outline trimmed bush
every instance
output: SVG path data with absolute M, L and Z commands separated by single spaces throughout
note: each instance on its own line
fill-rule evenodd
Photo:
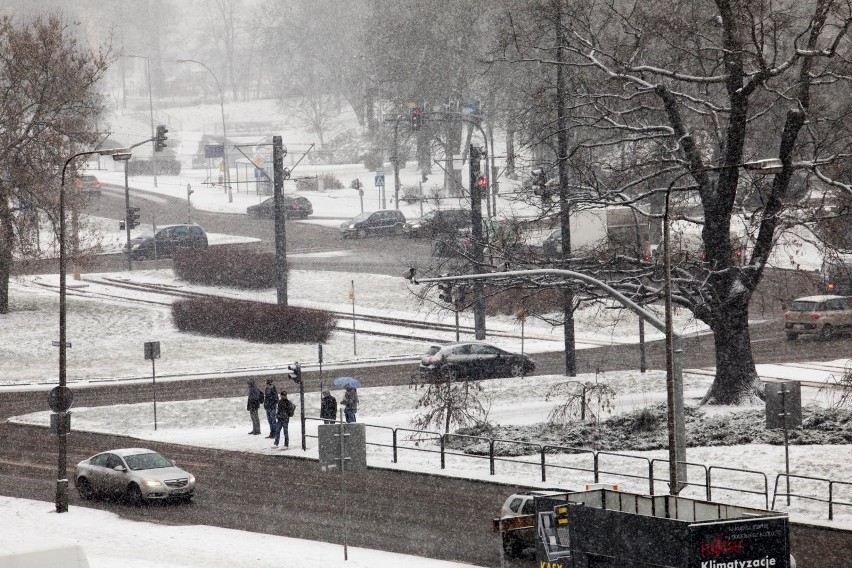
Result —
M 172 314 L 173 322 L 180 331 L 205 335 L 230 338 L 262 343 L 326 343 L 338 320 L 329 312 L 308 308 L 287 306 L 258 302 L 222 298 L 206 299 L 177 300 L 172 306 Z
M 177 277 L 191 283 L 215 286 L 223 286 L 247 289 L 258 289 L 275 287 L 276 283 L 275 273 L 274 252 L 256 252 L 225 247 L 215 247 L 204 250 L 188 250 L 179 252 L 174 258 L 173 269 Z
M 297 191 L 319 191 L 319 185 L 318 180 L 321 179 L 323 183 L 323 190 L 330 190 L 343 189 L 344 187 L 343 183 L 334 175 L 326 173 L 327 174 L 322 174 L 317 177 L 301 178 L 296 180 L 296 187 Z

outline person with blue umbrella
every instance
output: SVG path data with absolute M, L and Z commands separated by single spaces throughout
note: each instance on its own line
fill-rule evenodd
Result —
M 345 394 L 340 403 L 343 406 L 345 419 L 346 423 L 352 423 L 356 422 L 356 416 L 358 401 L 357 387 L 360 387 L 360 381 L 352 377 L 339 377 L 334 380 L 335 386 L 343 386 L 345 390 Z

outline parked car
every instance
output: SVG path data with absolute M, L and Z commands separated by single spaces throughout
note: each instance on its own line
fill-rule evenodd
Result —
M 341 224 L 340 231 L 342 238 L 349 238 L 354 237 L 363 238 L 368 236 L 383 235 L 402 235 L 406 221 L 402 212 L 398 210 L 381 210 L 373 212 L 363 212 L 352 219 Z
M 817 335 L 822 339 L 829 340 L 837 333 L 852 331 L 852 297 L 848 297 L 829 295 L 821 295 L 800 298 L 793 301 L 784 315 L 786 336 L 788 340 L 795 340 L 800 335 L 808 334 Z
M 75 181 L 75 186 L 83 192 L 83 193 L 95 196 L 101 196 L 101 183 L 95 175 L 90 175 L 86 174 L 78 177 Z
M 438 235 L 444 235 L 456 233 L 459 229 L 468 229 L 471 225 L 470 211 L 461 209 L 451 209 L 447 210 L 434 210 L 426 213 L 421 219 L 413 220 L 407 223 L 404 228 L 404 233 L 410 237 L 434 237 Z
M 313 214 L 313 208 L 311 202 L 306 198 L 301 196 L 283 195 L 285 214 L 287 219 L 304 219 Z M 275 214 L 275 210 L 274 197 L 271 197 L 258 204 L 254 205 L 247 208 L 246 212 L 249 216 L 257 218 L 274 218 Z
M 195 224 L 178 224 L 157 227 L 156 233 L 152 230 L 146 230 L 140 235 L 131 239 L 129 243 L 132 258 L 139 259 L 170 258 L 177 252 L 181 250 L 192 249 L 202 250 L 208 248 L 208 240 L 203 228 Z M 124 249 L 127 253 L 127 244 Z
M 520 377 L 533 372 L 535 368 L 534 361 L 525 355 L 508 352 L 489 344 L 477 342 L 461 342 L 448 344 L 443 346 L 433 345 L 421 359 L 419 370 L 422 378 L 428 381 L 454 379 L 462 377 L 477 379 L 509 377 Z
M 188 501 L 192 499 L 196 486 L 196 478 L 159 453 L 145 448 L 129 448 L 112 450 L 98 454 L 80 462 L 75 468 L 73 480 L 81 498 L 88 500 L 100 495 L 123 497 L 134 503 L 174 498 Z

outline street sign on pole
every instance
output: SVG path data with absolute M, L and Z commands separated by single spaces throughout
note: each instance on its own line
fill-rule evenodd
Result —
M 384 187 L 385 185 L 385 176 L 383 175 L 376 175 L 375 178 L 375 186 L 378 187 Z

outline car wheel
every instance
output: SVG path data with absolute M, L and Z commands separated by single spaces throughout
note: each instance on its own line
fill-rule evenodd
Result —
M 362 238 L 362 239 L 367 237 L 367 230 L 362 228 L 357 231 L 357 234 L 358 238 Z
M 448 381 L 450 382 L 458 380 L 458 371 L 453 367 L 446 367 L 441 370 L 441 376 L 444 381 Z
M 523 546 L 519 538 L 510 532 L 503 534 L 503 548 L 507 556 L 511 558 L 516 558 L 520 557 L 523 551 Z
M 832 326 L 828 324 L 825 324 L 822 329 L 820 335 L 821 339 L 826 341 L 832 339 L 834 336 L 834 330 Z
M 787 332 L 786 335 L 786 339 L 789 341 L 793 341 L 797 339 L 798 338 L 798 334 L 797 333 L 793 333 Z
M 524 374 L 524 365 L 522 361 L 516 361 L 511 364 L 510 373 L 512 377 L 522 377 Z
M 94 498 L 95 494 L 90 482 L 85 478 L 78 478 L 76 482 L 76 487 L 80 496 L 84 500 L 90 500 Z
M 131 483 L 126 490 L 126 498 L 129 503 L 135 505 L 140 505 L 144 502 L 144 498 L 141 491 L 140 487 L 134 483 Z

